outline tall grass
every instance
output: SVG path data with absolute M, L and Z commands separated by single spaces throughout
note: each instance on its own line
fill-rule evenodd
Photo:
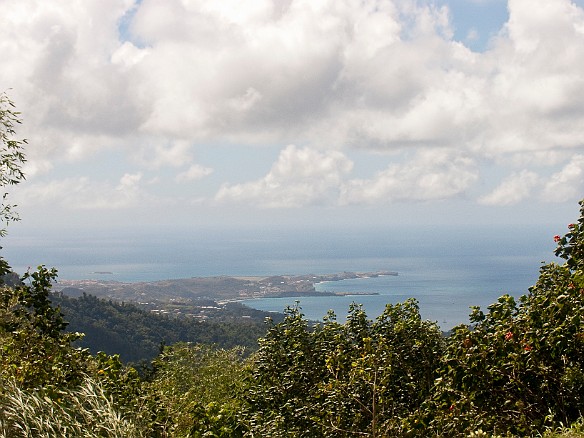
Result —
M 569 427 L 563 427 L 553 430 L 549 430 L 543 434 L 543 438 L 584 438 L 584 417 L 581 417 L 577 422 L 573 424 Z
M 136 438 L 146 436 L 130 419 L 123 418 L 115 406 L 112 398 L 107 396 L 99 383 L 88 377 L 78 389 L 63 392 L 56 400 L 36 391 L 24 391 L 14 384 L 9 382 L 4 384 L 0 396 L 0 438 L 36 437 L 40 438 L 69 437 L 81 438 L 108 437 L 121 437 Z

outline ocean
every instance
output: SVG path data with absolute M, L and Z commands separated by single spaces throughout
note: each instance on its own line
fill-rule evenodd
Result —
M 526 293 L 535 282 L 542 262 L 557 261 L 553 254 L 554 245 L 552 237 L 558 231 L 546 226 L 428 227 L 393 227 L 370 229 L 254 229 L 140 230 L 95 231 L 90 234 L 75 232 L 20 235 L 13 230 L 3 241 L 2 255 L 19 274 L 40 264 L 57 268 L 61 279 L 95 279 L 131 282 L 224 275 L 231 276 L 259 276 L 294 274 L 320 274 L 347 271 L 397 271 L 398 275 L 317 284 L 317 289 L 323 291 L 375 293 L 379 295 L 357 295 L 302 298 L 299 304 L 307 318 L 319 320 L 332 308 L 342 322 L 352 301 L 362 304 L 370 319 L 379 316 L 387 303 L 397 303 L 414 296 L 419 302 L 422 317 L 438 322 L 444 330 L 468 321 L 469 307 L 475 305 L 485 308 L 503 294 L 508 293 L 516 297 Z M 249 307 L 270 311 L 281 311 L 286 307 L 295 304 L 296 298 L 271 298 L 244 301 Z

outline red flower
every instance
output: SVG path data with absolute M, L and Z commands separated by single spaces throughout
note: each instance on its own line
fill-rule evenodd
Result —
M 527 351 L 531 351 L 532 349 L 533 348 L 529 345 L 525 345 L 524 350 Z
M 513 337 L 513 333 L 511 332 L 507 332 L 505 335 L 505 340 L 507 341 L 512 339 Z
M 562 239 L 561 238 L 559 235 L 555 235 L 554 237 L 554 241 L 557 242 L 558 242 Z

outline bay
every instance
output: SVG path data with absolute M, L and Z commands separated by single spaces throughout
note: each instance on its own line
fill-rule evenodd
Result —
M 12 231 L 4 240 L 2 254 L 19 274 L 40 264 L 58 268 L 60 279 L 92 279 L 134 282 L 223 275 L 230 276 L 251 276 L 323 274 L 347 271 L 369 272 L 382 270 L 397 271 L 400 275 L 318 284 L 318 290 L 377 293 L 373 295 L 301 298 L 300 306 L 309 319 L 321 319 L 330 308 L 343 320 L 352 301 L 362 303 L 368 315 L 372 318 L 380 314 L 387 303 L 401 302 L 410 297 L 419 299 L 422 316 L 437 322 L 445 329 L 466 320 L 471 305 L 488 306 L 504 293 L 520 296 L 536 281 L 541 262 L 554 260 L 552 236 L 558 232 L 554 227 L 536 225 L 477 227 L 471 225 L 464 227 L 392 227 L 372 229 L 305 229 L 269 229 L 95 230 L 91 234 L 76 232 L 18 234 Z M 247 305 L 263 310 L 280 311 L 296 302 L 294 298 L 271 298 L 245 301 Z
M 288 298 L 267 298 L 243 301 L 247 305 L 264 311 L 281 311 L 288 306 L 299 305 L 307 318 L 313 320 L 321 320 L 328 310 L 334 310 L 338 321 L 344 321 L 350 305 L 354 303 L 362 305 L 369 318 L 373 319 L 382 313 L 387 304 L 396 304 L 412 297 L 418 300 L 422 317 L 438 323 L 443 330 L 447 330 L 458 324 L 467 323 L 471 306 L 480 306 L 484 311 L 502 295 L 507 294 L 518 297 L 528 292 L 528 288 L 534 284 L 538 276 L 539 266 L 531 256 L 478 257 L 462 261 L 456 258 L 434 258 L 424 259 L 425 266 L 418 269 L 411 267 L 419 265 L 420 259 L 394 260 L 388 262 L 399 271 L 399 276 L 386 276 L 318 283 L 315 288 L 319 291 L 338 292 L 349 294 L 344 296 L 304 297 L 300 299 Z

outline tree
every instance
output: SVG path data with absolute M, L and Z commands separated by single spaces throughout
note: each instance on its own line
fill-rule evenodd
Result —
M 24 154 L 23 147 L 28 141 L 15 139 L 16 131 L 16 125 L 21 124 L 20 113 L 15 110 L 15 105 L 4 91 L 0 95 L 0 187 L 2 191 L 2 202 L 0 206 L 0 238 L 6 234 L 6 228 L 10 222 L 19 220 L 18 214 L 15 211 L 15 205 L 10 204 L 7 200 L 8 194 L 6 187 L 18 184 L 25 178 L 22 167 L 26 160 Z M 8 273 L 10 269 L 6 261 L 0 257 L 0 276 Z
M 409 298 L 404 303 L 388 304 L 382 314 L 373 321 L 369 321 L 360 306 L 352 305 L 347 320 L 337 335 L 333 337 L 335 345 L 326 352 L 327 369 L 329 373 L 325 382 L 319 385 L 319 399 L 324 400 L 323 414 L 319 420 L 323 426 L 325 436 L 366 436 L 375 437 L 400 436 L 404 430 L 404 424 L 429 396 L 433 388 L 444 345 L 442 334 L 436 324 L 421 318 L 417 301 Z M 331 323 L 325 324 L 322 332 L 326 332 Z
M 478 428 L 490 433 L 526 435 L 539 432 L 548 427 L 571 424 L 580 418 L 584 409 L 584 201 L 581 201 L 580 219 L 571 225 L 565 237 L 554 236 L 558 245 L 555 254 L 566 261 L 562 264 L 552 263 L 541 266 L 539 279 L 519 301 L 507 295 L 501 297 L 484 312 L 475 307 L 470 319 L 471 324 L 456 327 L 449 338 L 441 372 L 432 403 L 427 404 L 428 436 L 465 436 Z
M 0 379 L 14 379 L 17 384 L 23 388 L 57 387 L 79 382 L 86 366 L 88 352 L 71 347 L 72 342 L 81 336 L 77 333 L 67 333 L 63 331 L 67 325 L 59 309 L 52 307 L 49 295 L 52 284 L 56 277 L 56 269 L 49 270 L 42 266 L 38 270 L 23 277 L 23 284 L 16 287 L 0 286 Z
M 249 405 L 248 422 L 252 431 L 262 436 L 331 437 L 360 436 L 376 437 L 401 435 L 409 418 L 431 394 L 443 349 L 443 337 L 436 324 L 422 319 L 416 301 L 411 299 L 401 304 L 387 305 L 383 314 L 373 321 L 368 319 L 360 305 L 352 304 L 345 324 L 339 324 L 331 312 L 323 322 L 311 328 L 297 307 L 287 310 L 285 320 L 269 330 L 254 358 L 253 376 L 247 395 Z
M 244 347 L 238 347 L 227 350 L 203 344 L 178 343 L 170 347 L 165 347 L 163 351 L 153 363 L 153 372 L 149 388 L 152 393 L 156 395 L 159 407 L 164 407 L 173 421 L 173 436 L 232 438 L 243 436 L 243 426 L 239 421 L 238 415 L 242 404 L 242 395 L 249 372 L 247 362 L 244 358 Z
M 317 402 L 317 385 L 324 380 L 327 374 L 325 360 L 305 318 L 299 306 L 285 309 L 285 318 L 282 323 L 271 326 L 264 338 L 259 340 L 260 346 L 254 358 L 253 373 L 246 396 L 249 407 L 246 420 L 252 430 L 257 436 L 274 437 L 286 436 L 307 437 L 315 437 L 322 436 L 320 426 L 313 421 L 312 416 L 320 414 L 320 407 Z

